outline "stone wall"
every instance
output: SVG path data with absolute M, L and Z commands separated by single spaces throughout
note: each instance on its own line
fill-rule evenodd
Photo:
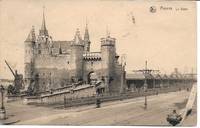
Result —
M 53 56 L 41 55 L 37 55 L 35 59 L 34 70 L 34 74 L 37 74 L 39 78 L 38 84 L 39 82 L 39 88 L 40 92 L 45 91 L 51 89 L 59 88 L 67 85 L 68 83 L 69 85 L 70 77 L 70 67 L 69 62 L 70 64 L 69 56 L 67 55 Z
M 115 66 L 115 70 L 113 79 L 110 84 L 110 89 L 111 93 L 119 93 L 121 88 L 121 79 L 122 81 L 121 77 L 123 77 L 120 75 L 123 75 L 122 66 L 117 64 L 116 62 Z
M 55 56 L 47 55 L 39 55 L 35 56 L 35 58 L 34 67 L 38 69 L 41 68 L 54 69 L 52 68 L 63 69 L 69 69 L 70 67 L 69 62 L 70 64 L 70 56 L 66 54 L 61 55 L 63 54 Z
M 79 86 L 75 88 L 71 89 L 63 90 L 62 91 L 50 94 L 41 95 L 40 97 L 28 97 L 24 98 L 24 103 L 27 104 L 48 104 L 63 103 L 64 101 L 64 96 L 67 99 L 71 98 L 75 98 L 88 97 L 96 95 L 96 88 L 94 86 L 88 85 L 82 85 L 80 86 Z
M 39 83 L 40 91 L 43 91 L 53 89 L 60 88 L 68 85 L 69 83 L 70 85 L 70 71 L 65 69 L 61 70 L 60 68 L 60 70 L 55 68 L 53 69 L 39 68 L 41 69 L 35 69 L 35 72 L 39 74 Z

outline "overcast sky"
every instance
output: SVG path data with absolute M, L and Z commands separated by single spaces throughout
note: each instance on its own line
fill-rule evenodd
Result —
M 43 5 L 45 5 L 45 12 L 47 29 L 54 40 L 72 40 L 77 27 L 81 30 L 81 34 L 84 34 L 84 29 L 87 17 L 91 43 L 92 51 L 100 51 L 100 38 L 106 36 L 106 27 L 110 32 L 112 37 L 116 37 L 116 47 L 118 55 L 126 54 L 127 58 L 127 63 L 126 70 L 133 70 L 144 68 L 144 63 L 147 59 L 149 63 L 149 68 L 158 69 L 163 73 L 167 73 L 172 72 L 175 67 L 178 67 L 181 72 L 191 72 L 192 67 L 196 71 L 196 57 L 196 7 L 194 2 L 164 2 L 118 1 L 117 2 L 111 1 L 80 1 L 48 0 L 1 0 L 0 5 L 0 78 L 13 78 L 11 73 L 5 64 L 3 59 L 6 59 L 14 69 L 18 69 L 20 73 L 24 73 L 24 41 L 28 35 L 33 24 L 34 25 L 37 33 L 41 26 Z M 156 6 L 156 13 L 152 13 L 148 10 L 152 6 Z M 166 7 L 172 7 L 172 10 L 166 10 L 160 9 L 161 6 Z M 175 8 L 179 8 L 181 7 L 188 9 L 184 11 L 176 11 Z M 135 25 L 132 21 L 131 15 L 133 15 L 135 19 Z

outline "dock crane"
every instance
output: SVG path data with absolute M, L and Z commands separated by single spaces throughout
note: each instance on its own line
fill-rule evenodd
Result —
M 22 89 L 23 85 L 23 75 L 22 74 L 18 74 L 17 70 L 14 71 L 16 72 L 14 72 L 6 60 L 5 61 L 6 65 L 7 65 L 14 77 L 14 87 L 9 87 L 13 89 L 11 90 L 16 90 L 14 92 L 15 94 L 19 94 L 20 93 L 20 89 Z M 12 92 L 11 93 L 12 95 Z

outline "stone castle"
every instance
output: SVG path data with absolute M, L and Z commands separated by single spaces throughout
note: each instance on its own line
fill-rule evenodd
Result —
M 53 40 L 49 34 L 46 26 L 44 12 L 43 15 L 42 26 L 40 30 L 38 36 L 36 36 L 35 31 L 33 27 L 24 43 L 25 45 L 25 89 L 31 89 L 37 92 L 44 92 L 49 90 L 54 89 L 65 87 L 75 84 L 75 85 L 94 84 L 98 85 L 99 92 L 119 92 L 122 88 L 122 81 L 124 78 L 124 70 L 123 66 L 119 63 L 118 59 L 119 57 L 116 53 L 116 39 L 108 35 L 105 37 L 100 39 L 101 44 L 101 48 L 100 52 L 90 52 L 90 45 L 91 43 L 87 23 L 86 26 L 85 31 L 83 39 L 78 28 L 76 31 L 73 39 L 69 41 L 57 41 Z

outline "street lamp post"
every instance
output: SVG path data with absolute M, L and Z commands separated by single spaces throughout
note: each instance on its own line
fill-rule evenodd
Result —
M 5 90 L 3 86 L 1 84 L 0 86 L 1 99 L 1 103 L 0 114 L 0 120 L 2 120 L 6 119 L 6 113 L 4 105 L 4 99 L 3 95 L 4 97 L 4 92 Z

